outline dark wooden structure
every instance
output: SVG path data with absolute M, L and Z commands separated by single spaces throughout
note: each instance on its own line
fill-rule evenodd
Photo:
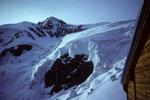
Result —
M 150 0 L 144 0 L 140 15 L 135 32 L 135 33 L 131 46 L 124 69 L 121 82 L 125 91 L 127 94 L 127 100 L 150 100 Z

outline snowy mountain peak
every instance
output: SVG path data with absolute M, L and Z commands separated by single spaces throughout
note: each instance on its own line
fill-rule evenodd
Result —
M 38 25 L 39 25 L 43 28 L 47 29 L 51 28 L 49 29 L 53 28 L 54 24 L 55 26 L 59 24 L 59 25 L 63 24 L 67 24 L 65 22 L 57 18 L 53 17 L 50 17 L 48 18 L 42 22 L 39 22 Z
M 46 31 L 51 37 L 56 36 L 56 37 L 65 36 L 67 34 L 81 31 L 86 29 L 88 28 L 82 27 L 84 25 L 74 25 L 68 24 L 62 20 L 58 19 L 54 17 L 50 17 L 45 20 L 41 22 L 38 22 L 38 26 L 42 29 Z
M 46 21 L 55 22 L 63 23 L 66 24 L 64 21 L 54 17 L 50 17 L 46 19 Z

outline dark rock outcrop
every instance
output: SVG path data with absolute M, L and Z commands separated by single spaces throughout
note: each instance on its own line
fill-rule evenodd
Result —
M 75 55 L 75 56 L 76 57 L 72 58 L 68 56 L 70 55 L 66 54 L 57 59 L 56 60 L 51 68 L 47 73 L 46 71 L 45 78 L 45 85 L 46 87 L 50 87 L 54 85 L 54 86 L 51 91 L 50 93 L 52 96 L 55 91 L 57 93 L 63 89 L 65 89 L 65 90 L 73 86 L 78 85 L 82 83 L 92 74 L 93 70 L 93 63 L 90 61 L 87 62 L 88 56 L 89 55 L 83 54 L 79 55 Z
M 4 55 L 5 56 L 7 52 L 13 53 L 11 54 L 15 56 L 20 56 L 24 50 L 30 51 L 32 48 L 32 46 L 27 44 L 23 44 L 25 45 L 18 45 L 14 47 L 8 48 L 10 49 L 5 49 L 1 52 L 0 57 L 0 61 Z
M 31 27 L 29 27 L 29 30 L 31 31 L 40 37 L 43 37 L 43 35 L 41 35 L 38 31 Z M 44 32 L 42 31 L 42 32 Z M 43 34 L 44 34 L 44 33 Z

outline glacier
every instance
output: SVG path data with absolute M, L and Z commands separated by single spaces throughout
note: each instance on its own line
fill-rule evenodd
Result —
M 133 33 L 135 26 L 135 20 L 129 20 L 127 21 L 122 21 L 111 23 L 106 23 L 102 25 L 98 25 L 79 32 L 75 32 L 70 34 L 64 35 L 66 36 L 56 38 L 56 37 L 51 38 L 47 37 L 37 38 L 34 40 L 30 39 L 26 36 L 24 36 L 17 40 L 17 39 L 8 45 L 1 47 L 1 51 L 6 48 L 13 46 L 16 44 L 29 44 L 33 46 L 33 49 L 29 51 L 23 51 L 23 55 L 15 57 L 8 53 L 2 59 L 0 62 L 0 99 L 3 100 L 126 100 L 126 95 L 121 85 L 120 80 L 122 73 L 125 61 L 132 41 Z M 67 53 L 72 57 L 77 54 L 85 54 L 89 55 L 88 61 L 92 61 L 94 65 L 94 70 L 92 74 L 88 78 L 85 82 L 77 86 L 75 86 L 67 90 L 63 90 L 58 93 L 55 93 L 53 96 L 49 95 L 49 92 L 53 87 L 45 88 L 44 81 L 44 76 L 46 72 L 50 69 L 55 60 L 66 53 Z M 16 27 L 15 25 L 10 27 Z

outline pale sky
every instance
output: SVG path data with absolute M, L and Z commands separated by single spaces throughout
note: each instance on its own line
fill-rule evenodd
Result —
M 123 20 L 136 19 L 141 3 L 142 0 L 0 0 L 0 25 L 5 24 L 16 23 L 24 21 L 28 21 L 37 23 L 37 22 L 45 20 L 48 17 L 52 16 L 63 20 L 68 23 L 73 24 L 85 24 L 109 21 L 110 22 L 114 22 Z

